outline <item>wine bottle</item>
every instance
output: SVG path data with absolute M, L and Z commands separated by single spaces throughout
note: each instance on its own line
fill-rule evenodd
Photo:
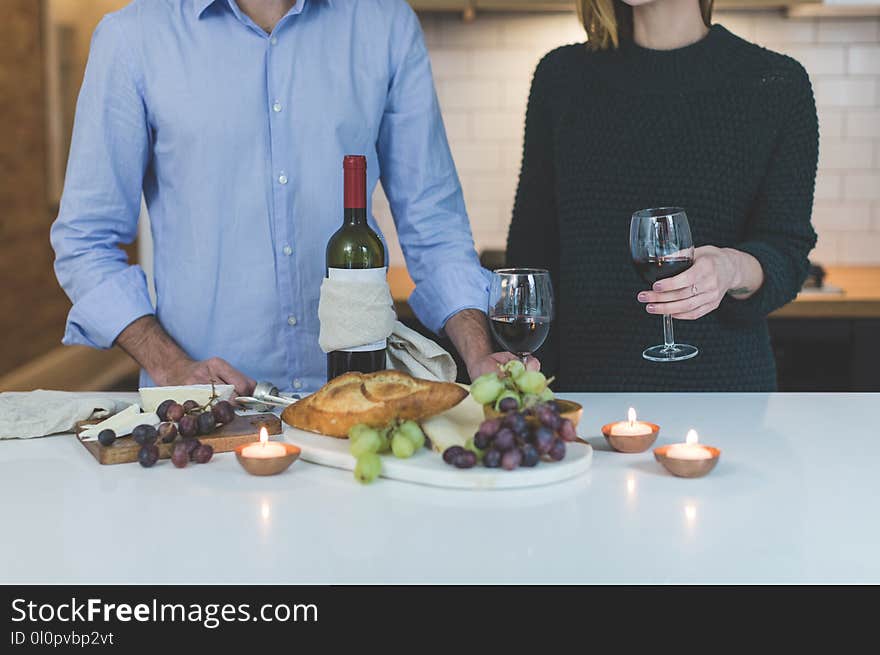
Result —
M 328 243 L 326 253 L 327 278 L 366 282 L 386 281 L 385 253 L 384 246 L 378 235 L 368 226 L 366 214 L 366 158 L 361 155 L 346 155 L 343 160 L 344 186 L 344 213 L 342 227 L 333 234 Z M 386 365 L 385 355 L 386 339 L 376 342 L 327 353 L 327 372 L 328 380 L 350 371 L 369 373 L 384 369 Z

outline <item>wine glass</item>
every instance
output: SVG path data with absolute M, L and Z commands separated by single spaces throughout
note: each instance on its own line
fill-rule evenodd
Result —
M 495 270 L 490 288 L 488 314 L 492 331 L 499 343 L 508 351 L 520 357 L 524 363 L 529 355 L 536 351 L 544 342 L 548 334 L 553 312 L 553 290 L 549 271 L 542 269 L 520 268 L 508 268 Z
M 630 230 L 630 249 L 633 262 L 639 275 L 651 286 L 658 280 L 675 276 L 690 268 L 694 261 L 694 246 L 686 214 L 683 209 L 676 207 L 664 207 L 637 211 L 632 215 Z M 647 348 L 642 354 L 645 359 L 657 362 L 673 362 L 694 358 L 700 351 L 692 345 L 675 344 L 672 315 L 663 315 L 664 344 Z

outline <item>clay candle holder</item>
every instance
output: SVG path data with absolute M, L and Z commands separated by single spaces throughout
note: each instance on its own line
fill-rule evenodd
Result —
M 301 449 L 296 446 L 282 442 L 268 441 L 268 433 L 264 426 L 260 431 L 260 441 L 254 443 L 241 445 L 235 449 L 236 457 L 239 463 L 249 474 L 261 476 L 275 475 L 284 471 L 300 456 Z
M 602 427 L 602 433 L 611 447 L 618 452 L 627 453 L 640 453 L 646 451 L 655 442 L 660 430 L 660 426 L 649 422 L 637 421 L 635 409 L 631 407 L 628 412 L 628 420 L 607 424 Z
M 654 450 L 655 459 L 663 465 L 669 472 L 678 477 L 691 478 L 703 477 L 713 470 L 719 460 L 721 451 L 714 447 L 699 445 L 698 436 L 695 430 L 688 431 L 685 444 L 675 444 L 659 447 Z

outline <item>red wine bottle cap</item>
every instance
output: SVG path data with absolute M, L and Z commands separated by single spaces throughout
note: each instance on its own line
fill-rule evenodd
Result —
M 345 155 L 343 161 L 343 169 L 361 169 L 366 170 L 367 164 L 365 155 Z
M 344 207 L 352 209 L 366 209 L 366 157 L 362 155 L 346 155 L 343 160 L 344 180 Z

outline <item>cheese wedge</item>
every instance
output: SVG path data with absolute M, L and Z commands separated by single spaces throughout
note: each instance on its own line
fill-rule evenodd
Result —
M 457 423 L 442 415 L 429 418 L 421 423 L 424 433 L 430 438 L 432 449 L 436 452 L 441 453 L 451 446 L 464 446 L 467 440 L 473 433 L 469 434 L 460 429 Z
M 182 404 L 187 400 L 193 400 L 202 405 L 206 404 L 211 397 L 212 387 L 209 383 L 196 385 L 139 388 L 141 404 L 145 412 L 154 412 L 163 401 L 170 399 Z M 229 400 L 234 396 L 234 385 L 214 385 L 215 392 L 220 399 Z
M 146 424 L 158 427 L 160 421 L 156 413 L 141 413 L 139 406 L 135 404 L 99 423 L 88 427 L 79 434 L 80 439 L 85 441 L 94 440 L 103 429 L 112 429 L 118 437 L 129 435 L 137 425 Z
M 130 421 L 132 416 L 139 416 L 141 412 L 140 406 L 135 403 L 96 424 L 87 428 L 87 429 L 80 433 L 82 435 L 94 431 L 95 435 L 102 430 L 107 429 L 111 429 L 115 431 L 120 427 L 125 426 Z
M 453 445 L 463 446 L 468 439 L 473 437 L 484 417 L 482 405 L 478 404 L 469 394 L 465 399 L 447 411 L 424 420 L 421 423 L 424 432 L 430 438 L 433 450 L 440 453 Z

